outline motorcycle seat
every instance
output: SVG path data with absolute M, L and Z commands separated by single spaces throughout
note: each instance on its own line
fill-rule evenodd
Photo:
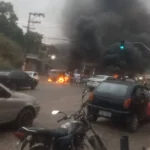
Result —
M 64 137 L 62 136 L 67 136 L 68 134 L 68 130 L 63 128 L 52 129 L 50 130 L 51 129 L 39 128 L 31 127 L 29 128 L 23 127 L 19 130 L 33 134 L 44 136 L 52 137 L 57 138 Z

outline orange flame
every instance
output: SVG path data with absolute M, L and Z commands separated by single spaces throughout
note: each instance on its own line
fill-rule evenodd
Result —
M 67 82 L 69 79 L 70 78 L 66 76 L 65 78 L 65 82 Z
M 114 74 L 114 78 L 118 79 L 117 78 L 120 76 L 118 74 Z
M 48 82 L 52 82 L 52 81 L 49 77 Z
M 60 77 L 56 83 L 64 83 L 65 82 L 64 78 Z

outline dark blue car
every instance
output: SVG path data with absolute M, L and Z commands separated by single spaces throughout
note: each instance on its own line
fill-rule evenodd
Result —
M 92 121 L 96 121 L 98 117 L 102 117 L 109 118 L 115 120 L 120 120 L 120 119 L 126 122 L 128 127 L 132 132 L 137 130 L 138 126 L 140 120 L 146 119 L 150 116 L 147 116 L 147 109 L 149 101 L 149 89 L 141 85 L 134 83 L 130 82 L 116 81 L 105 81 L 107 82 L 102 82 L 91 94 L 89 98 L 89 103 L 87 109 L 87 111 L 88 115 L 92 116 Z

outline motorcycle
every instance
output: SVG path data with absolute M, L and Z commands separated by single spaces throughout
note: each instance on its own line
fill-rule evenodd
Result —
M 63 117 L 59 120 L 56 122 L 60 122 L 64 120 L 69 120 L 69 121 L 61 125 L 61 127 L 53 130 L 41 128 L 35 128 L 33 127 L 29 128 L 23 127 L 21 128 L 16 132 L 13 134 L 20 140 L 17 144 L 17 150 L 25 150 L 25 148 L 28 144 L 28 150 L 83 150 L 87 149 L 100 150 L 106 150 L 106 148 L 100 138 L 96 133 L 92 127 L 89 120 L 90 116 L 87 116 L 85 110 L 84 111 L 85 106 L 89 103 L 87 102 L 89 101 L 83 102 L 83 100 L 85 96 L 88 92 L 88 90 L 87 90 L 83 92 L 82 97 L 82 104 L 80 109 L 75 113 L 71 115 L 67 115 L 67 114 L 58 110 L 54 110 L 52 111 L 52 115 L 63 114 Z M 92 136 L 88 136 L 88 131 L 92 131 Z

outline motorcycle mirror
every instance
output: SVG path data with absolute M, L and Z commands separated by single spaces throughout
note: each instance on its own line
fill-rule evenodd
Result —
M 54 110 L 51 112 L 53 116 L 54 115 L 55 115 L 59 113 L 59 110 Z

